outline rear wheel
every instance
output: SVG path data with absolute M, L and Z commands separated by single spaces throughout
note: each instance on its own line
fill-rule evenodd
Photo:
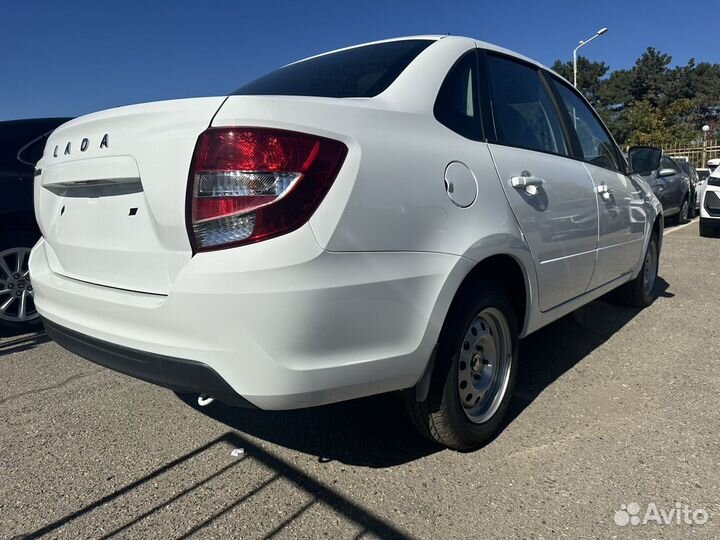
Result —
M 657 236 L 654 233 L 649 242 L 646 252 L 642 268 L 638 276 L 618 289 L 616 298 L 622 303 L 628 305 L 640 308 L 648 307 L 656 298 L 656 282 L 659 264 L 659 248 Z
M 689 203 L 687 198 L 684 198 L 679 212 L 675 218 L 675 223 L 678 225 L 687 223 L 689 220 Z
M 29 232 L 20 231 L 7 233 L 0 236 L 0 324 L 31 329 L 41 323 L 34 302 L 34 292 L 29 274 L 28 263 L 31 249 L 37 240 L 37 235 Z
M 421 434 L 447 447 L 460 450 L 472 449 L 488 441 L 500 426 L 509 405 L 517 369 L 518 347 L 518 332 L 514 311 L 505 293 L 498 287 L 488 284 L 479 288 L 474 298 L 463 302 L 451 313 L 441 336 L 428 396 L 423 402 L 416 401 L 414 394 L 408 395 L 407 404 L 411 418 Z

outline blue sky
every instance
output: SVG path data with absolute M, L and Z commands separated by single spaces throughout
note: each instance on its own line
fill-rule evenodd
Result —
M 710 18 L 702 15 L 717 12 L 718 0 L 697 0 L 684 4 L 692 7 L 683 15 L 676 0 L 638 0 L 589 2 L 558 0 L 444 1 L 408 0 L 334 1 L 176 0 L 172 1 L 152 0 L 88 1 L 0 0 L 0 75 L 0 120 L 27 117 L 76 115 L 125 104 L 187 96 L 222 95 L 269 70 L 308 55 L 356 43 L 397 36 L 426 33 L 448 33 L 474 37 L 512 49 L 550 65 L 556 58 L 569 59 L 576 43 L 605 25 L 611 30 L 582 51 L 592 59 L 606 61 L 613 69 L 629 67 L 649 45 L 672 55 L 675 63 L 684 63 L 690 58 L 720 63 L 720 48 L 710 34 Z

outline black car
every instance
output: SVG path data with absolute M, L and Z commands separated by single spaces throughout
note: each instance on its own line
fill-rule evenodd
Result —
M 691 210 L 695 208 L 694 199 L 694 194 L 689 176 L 683 172 L 679 164 L 669 156 L 663 156 L 658 168 L 644 177 L 663 206 L 663 213 L 665 218 L 671 218 L 675 224 L 687 223 Z
M 697 193 L 698 183 L 701 181 L 697 171 L 692 164 L 685 160 L 676 160 L 674 161 L 679 165 L 681 169 L 688 177 L 690 181 L 690 199 L 689 217 L 692 218 L 696 216 L 699 211 L 699 197 Z
M 65 118 L 19 120 L 0 122 L 0 184 L 2 191 L 0 198 L 0 325 L 31 325 L 39 319 L 34 305 L 32 288 L 28 274 L 28 257 L 31 249 L 40 236 L 34 215 L 33 198 L 33 184 L 35 164 L 42 156 L 47 137 L 57 127 L 71 119 Z

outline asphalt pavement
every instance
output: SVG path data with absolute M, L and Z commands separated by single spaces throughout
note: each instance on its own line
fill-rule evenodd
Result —
M 467 454 L 444 450 L 418 437 L 406 420 L 397 396 L 386 395 L 309 410 L 279 413 L 234 409 L 218 405 L 198 411 L 167 390 L 101 368 L 61 349 L 41 333 L 0 337 L 0 538 L 378 538 L 507 538 L 511 537 L 632 538 L 720 538 L 720 345 L 720 239 L 699 238 L 697 221 L 685 227 L 667 227 L 661 260 L 658 300 L 643 312 L 598 300 L 522 341 L 519 382 L 509 421 L 496 438 L 482 449 Z

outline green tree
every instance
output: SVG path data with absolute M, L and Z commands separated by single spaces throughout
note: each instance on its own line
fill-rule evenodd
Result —
M 627 144 L 656 144 L 673 140 L 688 140 L 694 135 L 686 123 L 678 122 L 678 118 L 685 116 L 693 109 L 693 103 L 691 99 L 683 98 L 673 102 L 668 106 L 664 108 L 655 105 L 648 100 L 644 100 L 636 103 L 628 110 L 627 119 L 627 125 L 630 134 L 626 140 Z
M 599 106 L 599 93 L 603 83 L 603 78 L 609 70 L 609 66 L 604 62 L 595 62 L 581 56 L 578 59 L 578 88 L 595 107 Z M 573 79 L 573 66 L 571 61 L 562 62 L 558 60 L 553 64 L 552 69 L 559 74 L 572 83 Z
M 605 62 L 593 62 L 581 56 L 578 60 L 578 87 L 600 114 L 617 140 L 621 144 L 636 143 L 660 143 L 672 140 L 690 143 L 702 141 L 701 125 L 707 124 L 711 126 L 711 134 L 720 130 L 720 65 L 690 59 L 687 64 L 671 67 L 672 57 L 650 46 L 637 60 L 632 68 L 610 72 Z M 552 69 L 572 81 L 572 62 L 555 61 Z

